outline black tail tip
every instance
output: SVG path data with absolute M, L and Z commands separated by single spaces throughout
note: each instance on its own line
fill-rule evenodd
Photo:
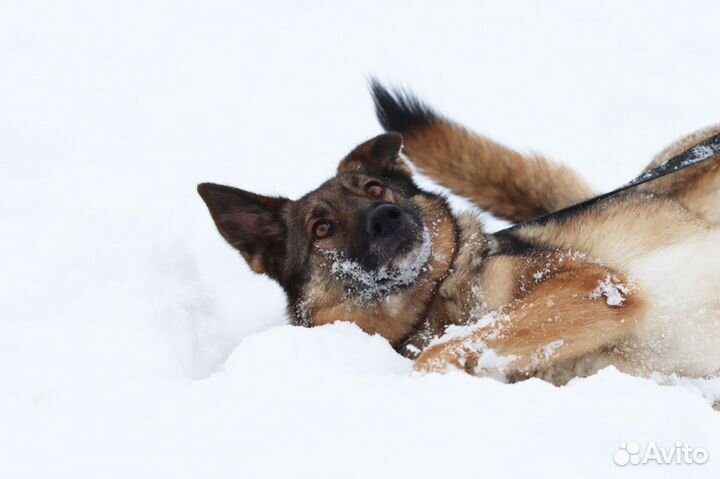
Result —
M 396 131 L 404 134 L 413 129 L 426 126 L 439 118 L 434 111 L 409 91 L 397 88 L 390 90 L 386 89 L 376 78 L 371 78 L 369 82 L 371 94 L 375 105 L 376 115 L 383 128 L 387 131 Z

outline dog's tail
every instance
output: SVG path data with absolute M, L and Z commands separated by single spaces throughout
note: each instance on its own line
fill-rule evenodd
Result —
M 404 138 L 404 151 L 420 171 L 456 193 L 468 198 L 482 208 L 502 218 L 515 222 L 521 221 L 552 212 L 594 196 L 592 189 L 571 169 L 537 155 L 524 155 L 472 132 L 437 114 L 433 110 L 410 93 L 400 90 L 389 91 L 375 80 L 371 80 L 371 89 L 378 119 L 385 130 L 400 132 Z

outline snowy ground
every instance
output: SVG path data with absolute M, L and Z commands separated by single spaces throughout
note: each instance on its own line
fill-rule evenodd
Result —
M 632 177 L 654 153 L 680 134 L 720 120 L 719 2 L 379 2 L 186 2 L 151 1 L 99 2 L 3 0 L 0 4 L 0 248 L 3 252 L 0 302 L 0 477 L 220 477 L 259 476 L 345 477 L 638 476 L 717 477 L 720 473 L 720 415 L 708 406 L 709 398 L 720 397 L 720 380 L 664 386 L 609 370 L 559 389 L 535 380 L 511 386 L 458 374 L 418 378 L 381 338 L 367 336 L 348 324 L 309 330 L 284 326 L 283 295 L 271 281 L 251 274 L 240 257 L 221 241 L 193 187 L 200 181 L 222 182 L 268 194 L 301 195 L 331 175 L 337 162 L 352 146 L 379 132 L 366 89 L 367 74 L 411 86 L 446 114 L 512 146 L 541 151 L 581 169 L 599 189 L 609 189 Z M 613 456 L 629 440 L 671 449 L 677 441 L 710 453 L 705 465 L 614 465 Z

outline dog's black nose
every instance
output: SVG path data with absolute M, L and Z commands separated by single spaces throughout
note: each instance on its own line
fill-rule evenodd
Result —
M 396 229 L 405 222 L 404 212 L 398 206 L 391 204 L 382 204 L 370 212 L 367 223 L 367 232 L 374 238 L 379 238 L 393 233 L 397 233 Z

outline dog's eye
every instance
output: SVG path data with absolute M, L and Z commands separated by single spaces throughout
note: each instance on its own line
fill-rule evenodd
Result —
M 384 192 L 384 187 L 380 183 L 375 181 L 371 181 L 365 185 L 365 189 L 369 195 L 373 197 L 378 198 L 382 196 Z
M 332 224 L 329 222 L 324 220 L 316 223 L 313 228 L 313 231 L 316 238 L 321 239 L 329 237 L 332 233 Z

